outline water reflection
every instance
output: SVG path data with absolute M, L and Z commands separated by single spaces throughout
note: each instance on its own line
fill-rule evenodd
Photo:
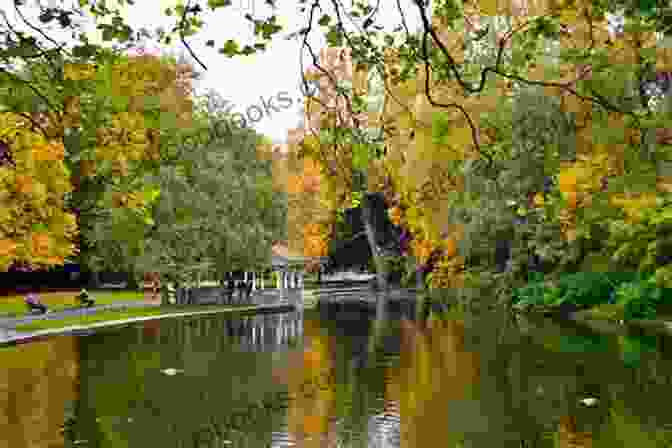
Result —
M 148 322 L 121 330 L 106 331 L 87 337 L 64 337 L 0 351 L 0 448 L 50 447 L 91 446 L 106 448 L 149 446 L 174 447 L 287 447 L 410 448 L 430 446 L 451 447 L 584 447 L 603 448 L 620 446 L 667 447 L 672 441 L 672 419 L 664 399 L 672 390 L 672 367 L 668 339 L 640 334 L 602 336 L 575 326 L 531 318 L 518 322 L 501 313 L 438 315 L 432 312 L 424 322 L 393 314 L 384 326 L 375 326 L 368 314 L 346 311 L 326 315 L 307 311 L 280 315 L 263 315 L 240 318 L 210 317 Z M 166 367 L 184 371 L 171 377 L 161 373 Z M 594 396 L 597 405 L 588 408 L 580 401 Z M 71 417 L 67 431 L 59 427 Z
M 64 436 L 61 432 L 61 426 L 67 418 L 71 416 L 73 404 L 78 397 L 79 355 L 79 340 L 74 337 L 61 337 L 22 346 L 0 348 L 0 447 L 5 448 L 36 447 L 59 447 L 65 443 Z

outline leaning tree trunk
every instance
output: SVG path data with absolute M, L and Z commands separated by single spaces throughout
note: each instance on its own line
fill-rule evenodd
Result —
M 365 198 L 362 202 L 362 219 L 367 238 L 372 254 L 376 271 L 376 278 L 378 287 L 376 293 L 376 317 L 372 323 L 373 327 L 369 341 L 368 348 L 369 352 L 373 353 L 380 344 L 387 325 L 387 308 L 389 299 L 388 294 L 388 279 L 387 266 L 376 241 L 376 227 L 374 224 L 374 214 L 369 201 L 365 194 Z
M 376 272 L 376 276 L 378 288 L 379 291 L 387 291 L 387 274 L 386 265 L 376 242 L 376 233 L 373 223 L 373 213 L 368 198 L 365 197 L 362 203 L 362 219 L 365 231 L 372 255 Z

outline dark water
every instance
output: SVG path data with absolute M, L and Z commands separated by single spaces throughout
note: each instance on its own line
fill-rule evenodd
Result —
M 217 317 L 157 321 L 88 336 L 54 338 L 47 341 L 0 350 L 0 448 L 104 447 L 373 447 L 672 447 L 672 340 L 653 336 L 602 336 L 574 326 L 545 320 L 518 322 L 502 313 L 433 315 L 423 323 L 393 315 L 377 339 L 372 337 L 372 317 L 352 311 L 329 314 L 307 311 L 303 314 L 268 315 L 241 319 Z M 579 401 L 588 397 L 598 398 L 597 406 L 587 408 Z M 161 372 L 167 367 L 184 370 L 171 377 Z

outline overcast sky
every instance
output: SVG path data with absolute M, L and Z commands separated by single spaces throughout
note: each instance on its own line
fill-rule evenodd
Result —
M 294 39 L 289 41 L 277 37 L 266 51 L 258 55 L 230 58 L 216 52 L 227 39 L 236 39 L 245 43 L 253 43 L 251 24 L 243 19 L 243 15 L 249 12 L 256 16 L 271 13 L 270 8 L 264 4 L 264 0 L 232 0 L 233 5 L 213 12 L 207 9 L 203 17 L 206 25 L 198 35 L 189 38 L 190 45 L 199 58 L 207 67 L 202 80 L 196 86 L 199 91 L 212 87 L 234 106 L 231 111 L 244 113 L 248 107 L 261 104 L 262 100 L 285 91 L 292 100 L 292 106 L 270 116 L 266 115 L 253 126 L 260 132 L 279 142 L 286 140 L 287 129 L 296 127 L 299 121 L 300 79 L 300 43 Z M 163 15 L 162 11 L 177 4 L 177 0 L 136 0 L 135 5 L 123 7 L 125 18 L 133 28 L 145 27 L 153 31 L 158 27 L 170 28 L 176 19 Z M 298 0 L 279 0 L 278 14 L 284 27 L 282 36 L 305 26 L 305 15 L 297 11 Z M 395 1 L 382 1 L 378 22 L 384 25 L 389 32 L 400 20 Z M 410 29 L 415 29 L 419 24 L 418 15 L 410 0 L 400 0 Z M 13 0 L 0 0 L 0 9 L 4 10 L 12 23 L 20 23 L 19 17 L 14 13 Z M 312 33 L 311 45 L 315 52 L 326 45 L 319 29 Z M 178 40 L 171 48 L 159 46 L 162 50 L 182 52 L 186 51 Z M 92 21 L 88 21 L 93 40 L 102 41 Z M 56 29 L 49 34 L 60 40 L 69 40 L 69 34 L 59 33 Z M 37 14 L 25 6 L 23 12 L 34 20 Z M 216 40 L 216 48 L 205 47 L 205 42 L 210 39 Z M 304 65 L 308 64 L 309 58 L 304 58 Z M 108 0 L 108 4 L 115 4 L 115 0 Z M 52 0 L 57 5 L 60 1 Z

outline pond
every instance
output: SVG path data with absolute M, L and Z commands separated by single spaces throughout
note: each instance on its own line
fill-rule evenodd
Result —
M 103 448 L 142 447 L 465 447 L 672 447 L 672 417 L 667 401 L 672 394 L 672 340 L 663 337 L 639 335 L 620 336 L 600 335 L 574 325 L 542 320 L 517 320 L 501 312 L 433 315 L 422 322 L 393 313 L 374 339 L 372 315 L 354 311 L 309 311 L 233 319 L 225 316 L 159 320 L 84 336 L 64 336 L 0 350 L 0 448 L 98 447 Z M 581 403 L 586 397 L 598 399 L 593 407 Z

